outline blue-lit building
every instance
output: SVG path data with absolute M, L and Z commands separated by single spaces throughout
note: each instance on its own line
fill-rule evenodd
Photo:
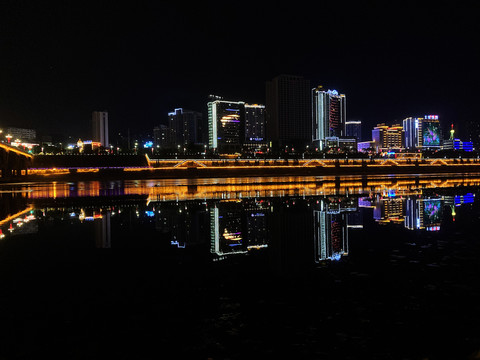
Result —
M 448 140 L 444 140 L 442 149 L 445 150 L 461 150 L 470 152 L 473 151 L 473 142 L 469 141 L 462 141 L 459 139 L 454 137 L 454 132 L 453 125 L 452 123 L 450 133 L 450 137 Z
M 403 128 L 405 139 L 405 149 L 412 150 L 417 149 L 421 147 L 422 135 L 422 124 L 423 118 L 409 117 L 403 120 Z

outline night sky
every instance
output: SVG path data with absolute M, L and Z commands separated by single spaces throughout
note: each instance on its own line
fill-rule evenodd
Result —
M 256 2 L 192 2 L 135 1 L 129 4 L 113 1 L 16 1 L 0 1 L 0 127 L 12 126 L 34 128 L 41 134 L 62 133 L 85 138 L 89 134 L 91 111 L 108 110 L 111 131 L 149 132 L 156 125 L 166 122 L 167 112 L 177 107 L 206 111 L 207 94 L 221 95 L 228 99 L 257 103 L 265 103 L 265 82 L 280 74 L 302 75 L 311 80 L 312 87 L 320 84 L 347 95 L 347 118 L 363 120 L 367 130 L 377 123 L 400 121 L 405 117 L 438 114 L 444 127 L 453 122 L 461 134 L 467 120 L 476 120 L 479 76 L 479 8 L 472 2 L 437 2 L 432 7 L 420 7 L 413 2 L 310 2 L 294 1 L 271 4 Z

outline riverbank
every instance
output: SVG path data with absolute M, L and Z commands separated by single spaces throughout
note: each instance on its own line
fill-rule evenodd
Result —
M 317 176 L 381 175 L 401 175 L 444 174 L 449 173 L 462 174 L 480 173 L 480 163 L 460 163 L 452 165 L 412 163 L 403 165 L 370 163 L 363 163 L 362 165 L 338 163 L 334 166 L 228 166 L 206 167 L 170 167 L 160 168 L 147 167 L 111 169 L 107 168 L 93 169 L 77 169 L 73 170 L 63 169 L 55 169 L 40 171 L 31 171 L 22 176 L 1 178 L 0 183 L 23 182 L 68 181 L 78 181 L 123 179 L 127 180 L 140 179 L 185 179 L 208 178 L 244 177 Z

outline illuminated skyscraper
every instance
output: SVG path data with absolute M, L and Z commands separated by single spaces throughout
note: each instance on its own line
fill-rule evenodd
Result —
M 245 138 L 245 102 L 239 102 L 217 100 L 208 101 L 208 118 L 209 140 L 209 148 L 220 153 L 231 153 L 241 151 Z
M 421 129 L 422 127 L 422 148 L 427 149 L 440 149 L 442 145 L 442 132 L 440 124 L 438 115 L 425 115 L 424 120 L 423 118 Z
M 332 137 L 338 138 L 346 135 L 345 129 L 346 119 L 346 98 L 344 94 L 340 94 L 335 90 L 324 90 L 322 86 L 312 89 L 312 94 L 313 110 L 312 114 L 313 118 L 313 139 L 314 145 L 319 147 L 322 151 L 326 146 L 326 139 Z
M 272 143 L 273 147 L 296 146 L 302 148 L 311 143 L 312 135 L 312 128 L 311 124 L 312 118 L 311 106 L 310 81 L 300 76 L 286 75 L 280 75 L 271 80 L 266 82 L 266 131 L 267 139 Z
M 108 112 L 102 111 L 104 112 L 97 111 L 92 112 L 92 139 L 94 142 L 98 142 L 104 147 L 109 147 L 108 120 Z
M 405 139 L 405 148 L 411 150 L 417 149 L 421 147 L 422 143 L 422 126 L 423 118 L 417 118 L 409 117 L 403 120 L 403 127 Z

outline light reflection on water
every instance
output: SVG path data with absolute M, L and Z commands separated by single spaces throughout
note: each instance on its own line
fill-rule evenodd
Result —
M 294 177 L 272 178 L 172 180 L 153 180 L 63 183 L 40 183 L 3 185 L 0 193 L 1 201 L 0 237 L 4 239 L 15 235 L 39 232 L 38 224 L 52 218 L 73 224 L 93 224 L 91 235 L 97 247 L 113 247 L 117 245 L 115 236 L 146 237 L 160 237 L 174 248 L 186 248 L 200 244 L 207 245 L 214 260 L 221 260 L 234 255 L 245 254 L 266 249 L 273 243 L 299 238 L 308 243 L 299 261 L 318 264 L 327 261 L 337 261 L 349 255 L 349 233 L 362 231 L 365 222 L 373 221 L 379 224 L 394 224 L 408 230 L 439 231 L 446 215 L 455 222 L 456 208 L 461 205 L 474 203 L 475 195 L 469 188 L 480 184 L 480 176 L 457 176 L 447 177 L 414 177 L 404 176 L 392 177 L 300 178 Z M 136 228 L 133 223 L 141 224 L 141 231 Z M 450 188 L 450 193 L 438 192 Z M 125 223 L 131 223 L 126 230 Z M 135 232 L 128 231 L 134 226 Z
M 0 283 L 2 290 L 0 313 L 6 324 L 0 330 L 5 346 L 0 355 L 12 359 L 25 343 L 33 343 L 28 353 L 33 359 L 46 343 L 49 353 L 63 344 L 70 350 L 73 345 L 84 358 L 95 358 L 103 345 L 105 353 L 139 358 L 138 351 L 171 351 L 187 358 L 257 358 L 290 354 L 292 358 L 362 358 L 381 359 L 464 358 L 480 348 L 480 330 L 475 321 L 480 315 L 478 277 L 479 246 L 477 232 L 480 215 L 477 196 L 480 176 L 431 177 L 385 177 L 164 180 L 57 183 L 5 184 L 0 186 Z M 120 343 L 131 344 L 131 348 L 118 347 Z

